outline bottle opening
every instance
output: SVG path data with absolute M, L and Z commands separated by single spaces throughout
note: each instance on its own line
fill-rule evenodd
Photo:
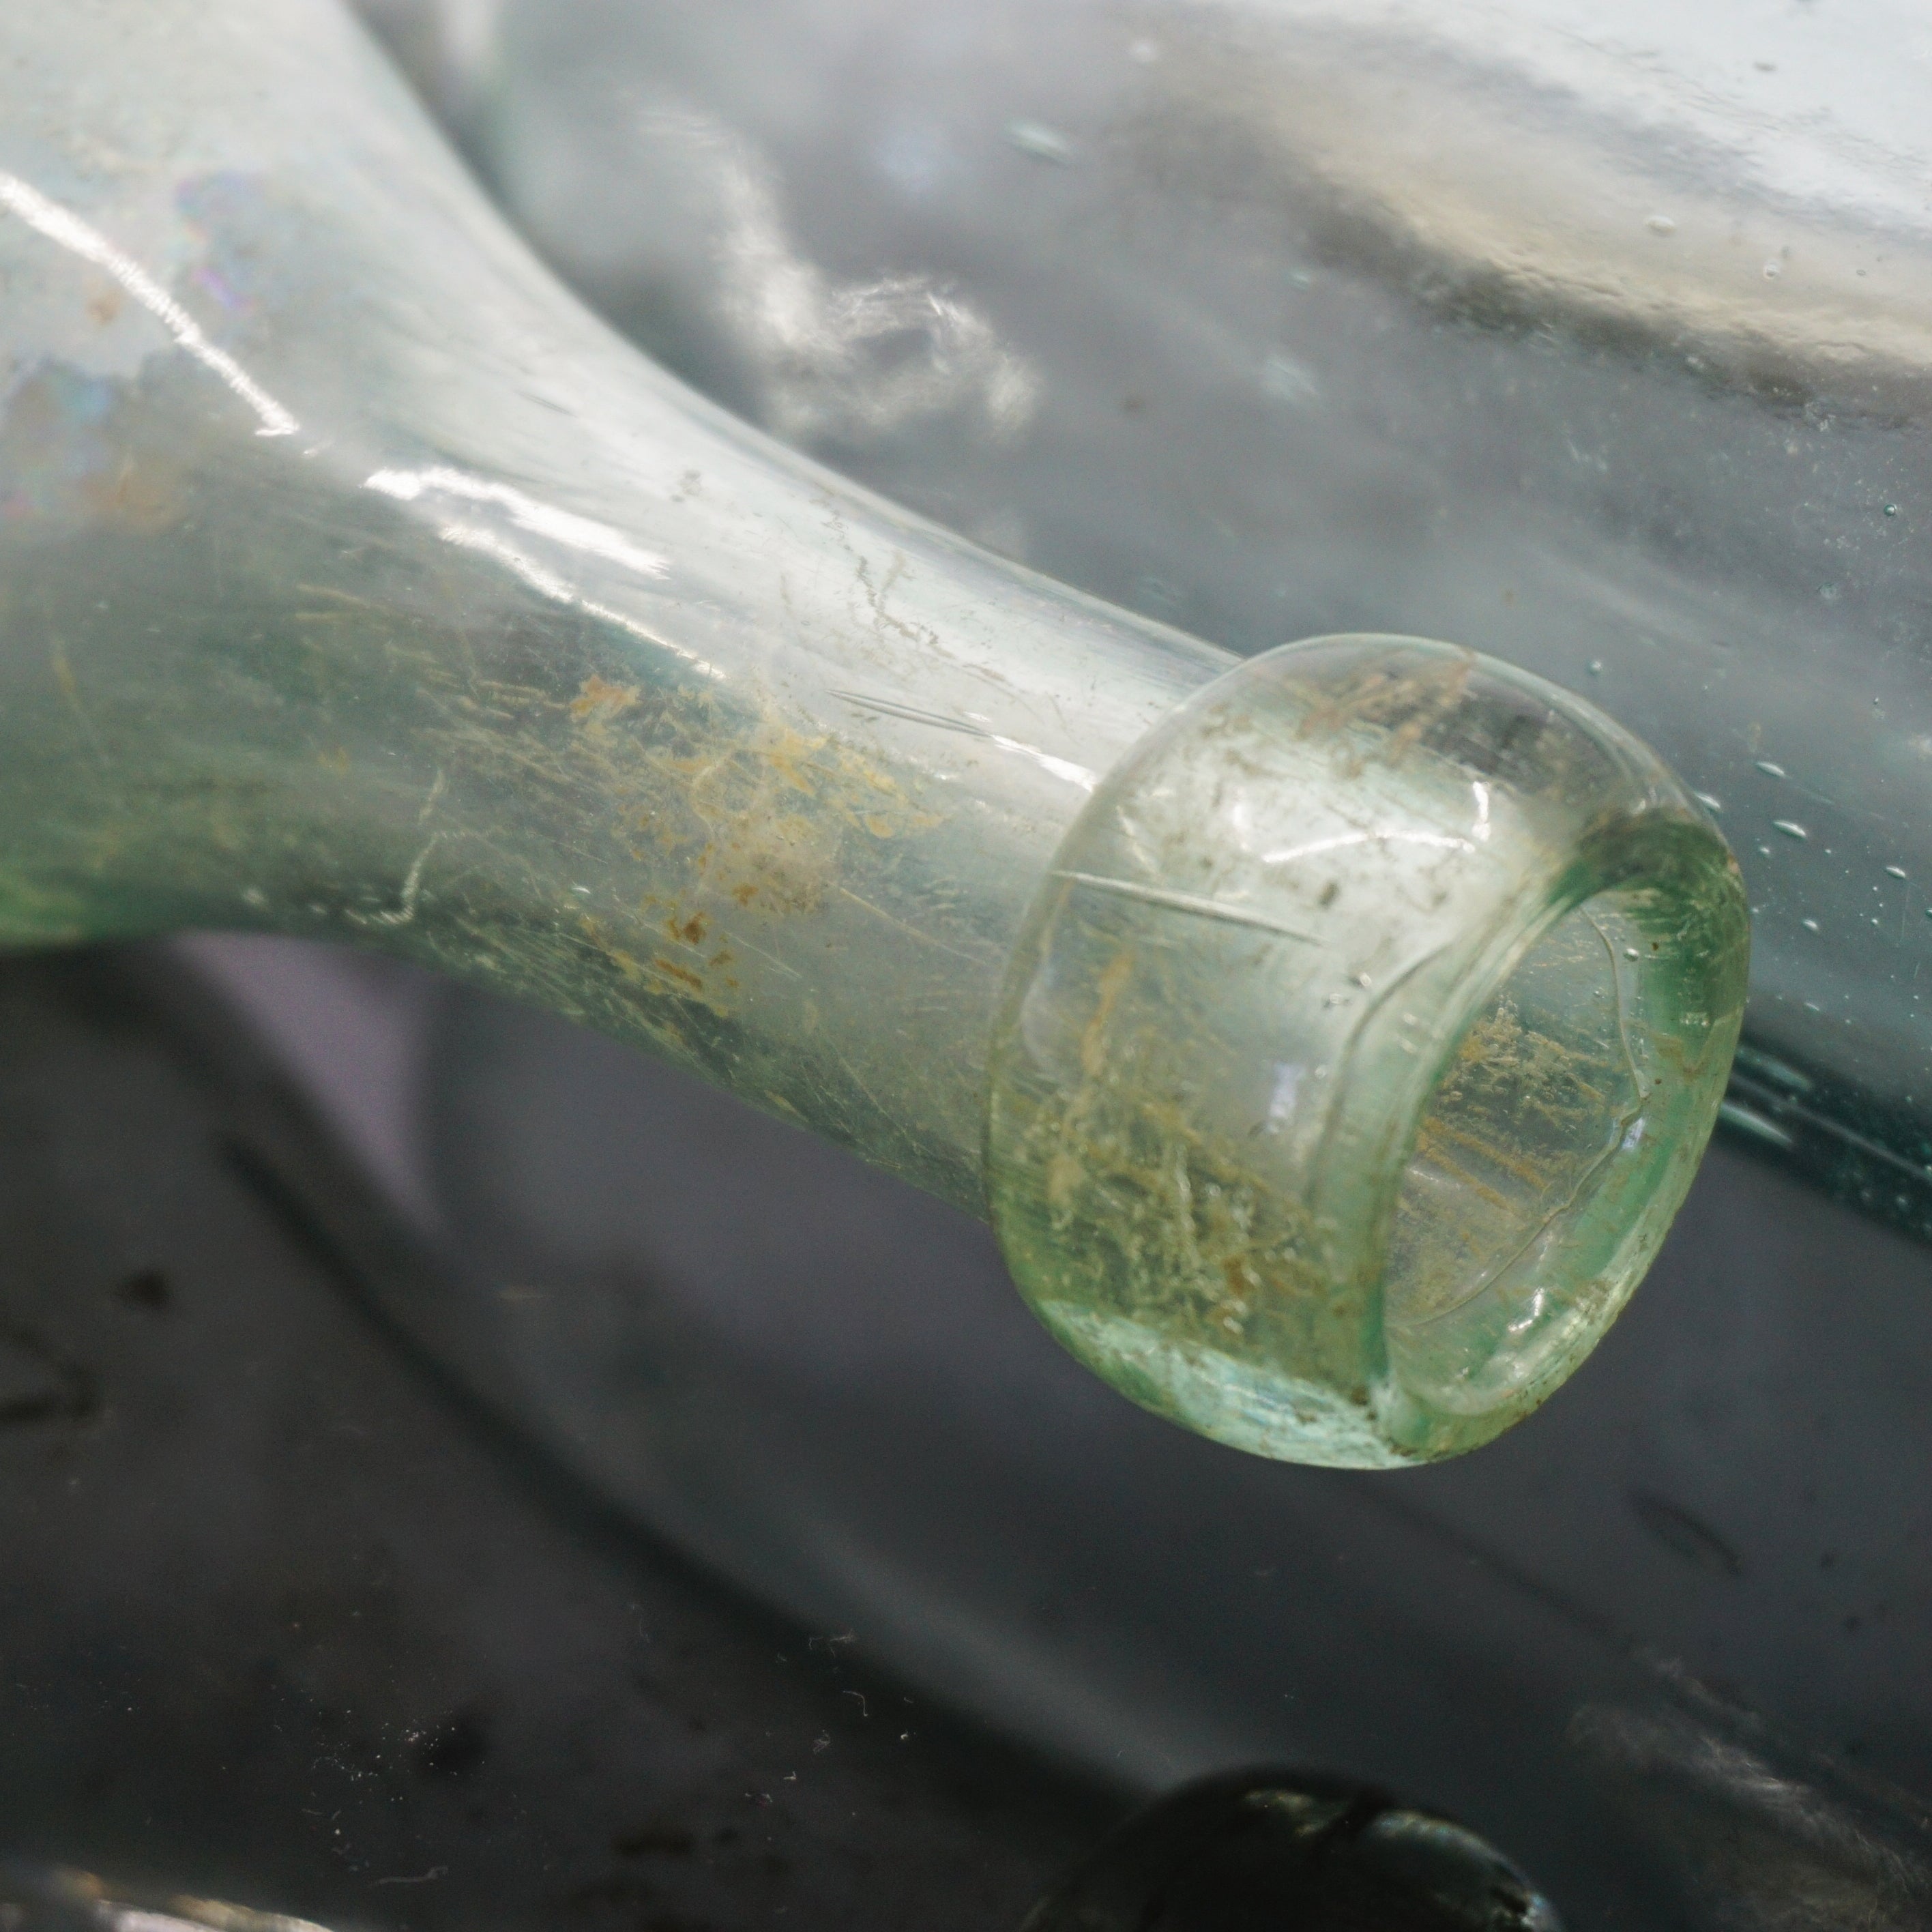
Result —
M 1654 1171 L 1669 1153 L 1652 1117 L 1667 1076 L 1659 1062 L 1654 1020 L 1658 1006 L 1673 1004 L 1665 942 L 1646 929 L 1641 895 L 1604 892 L 1565 913 L 1529 949 L 1451 1050 L 1418 1127 L 1395 1203 L 1383 1292 L 1385 1336 L 1394 1378 L 1411 1396 L 1464 1416 L 1483 1414 L 1561 1379 L 1597 1340 L 1622 1299 L 1615 1264 L 1653 1190 Z

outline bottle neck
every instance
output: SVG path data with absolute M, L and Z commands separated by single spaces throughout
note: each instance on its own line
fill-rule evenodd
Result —
M 995 562 L 747 434 L 616 344 L 500 232 L 399 90 L 331 16 L 291 4 L 264 58 L 306 58 L 299 87 L 234 86 L 219 99 L 110 99 L 94 137 L 121 158 L 112 179 L 8 177 L 0 251 L 34 295 L 48 352 L 14 387 L 0 445 L 0 487 L 26 510 L 1 537 L 14 589 L 5 664 L 8 851 L 0 920 L 16 941 L 234 926 L 354 940 L 543 1004 L 644 1046 L 977 1210 L 988 1030 L 1014 940 L 1060 839 L 1100 777 L 1156 718 L 1232 660 Z M 311 124 L 316 110 L 376 87 L 392 95 L 362 149 Z

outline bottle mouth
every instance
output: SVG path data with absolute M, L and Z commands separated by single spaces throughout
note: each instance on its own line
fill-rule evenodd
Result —
M 1553 1318 L 1545 1258 L 1570 1246 L 1576 1224 L 1588 1217 L 1618 1156 L 1641 1148 L 1648 1087 L 1629 1038 L 1637 949 L 1624 942 L 1628 923 L 1612 895 L 1604 894 L 1563 915 L 1529 950 L 1455 1046 L 1422 1114 L 1394 1205 L 1383 1286 L 1384 1330 L 1402 1379 L 1460 1405 L 1474 1398 L 1472 1357 L 1492 1361 L 1504 1349 L 1518 1370 Z
M 1016 1282 L 1048 1328 L 1092 1367 L 1141 1404 L 1232 1445 L 1286 1460 L 1367 1468 L 1438 1459 L 1484 1442 L 1540 1404 L 1600 1341 L 1649 1264 L 1688 1188 L 1716 1117 L 1742 1015 L 1749 934 L 1738 870 L 1717 832 L 1654 756 L 1582 702 L 1475 654 L 1412 639 L 1324 639 L 1257 658 L 1208 687 L 1130 752 L 1069 832 L 1017 949 L 990 1060 L 986 1171 L 992 1216 Z
M 1699 1124 L 1684 1118 L 1682 1072 L 1659 1044 L 1685 1004 L 1682 962 L 1654 933 L 1654 890 L 1642 885 L 1599 892 L 1559 913 L 1523 952 L 1446 1054 L 1418 1121 L 1389 1218 L 1381 1304 L 1390 1386 L 1384 1408 L 1432 1412 L 1460 1425 L 1505 1423 L 1567 1378 L 1600 1338 L 1636 1283 L 1632 1250 L 1648 1249 L 1657 1207 L 1682 1197 L 1671 1180 Z

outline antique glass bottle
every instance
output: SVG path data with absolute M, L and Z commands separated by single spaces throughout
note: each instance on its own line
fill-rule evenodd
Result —
M 1744 1000 L 1747 926 L 1736 868 L 1702 809 L 1649 752 L 1585 703 L 1469 650 L 1392 637 L 1331 638 L 1248 663 L 1004 565 L 780 450 L 664 377 L 578 308 L 500 225 L 348 20 L 322 0 L 90 4 L 9 20 L 0 129 L 0 260 L 8 278 L 1 467 L 5 756 L 0 934 L 20 944 L 221 926 L 350 938 L 514 993 L 632 1040 L 993 1220 L 1020 1288 L 1061 1340 L 1138 1401 L 1247 1449 L 1370 1467 L 1473 1447 L 1534 1406 L 1582 1359 L 1642 1274 L 1692 1176 L 1720 1096 Z

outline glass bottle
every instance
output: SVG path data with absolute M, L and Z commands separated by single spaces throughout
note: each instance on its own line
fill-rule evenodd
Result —
M 498 223 L 350 21 L 322 0 L 165 3 L 10 20 L 0 137 L 0 256 L 10 287 L 1 450 L 6 740 L 0 934 L 21 944 L 220 926 L 349 938 L 535 1000 L 632 1040 L 992 1220 L 1022 1292 L 1073 1352 L 1144 1405 L 1241 1448 L 1305 1460 L 1376 1467 L 1474 1447 L 1535 1406 L 1588 1353 L 1642 1275 L 1692 1176 L 1720 1096 L 1743 1002 L 1747 920 L 1736 866 L 1702 809 L 1650 752 L 1586 703 L 1470 650 L 1394 637 L 1330 638 L 1248 662 L 1016 569 L 778 449 L 656 371 L 575 306 Z
M 1024 1922 L 1020 1932 L 1256 1932 L 1283 1924 L 1328 1932 L 1372 1925 L 1392 1932 L 1564 1932 L 1556 1910 L 1518 1866 L 1466 1827 L 1369 1786 L 1296 1769 L 1246 1767 L 1201 1778 L 1167 1793 L 1132 1816 L 1049 1890 Z

